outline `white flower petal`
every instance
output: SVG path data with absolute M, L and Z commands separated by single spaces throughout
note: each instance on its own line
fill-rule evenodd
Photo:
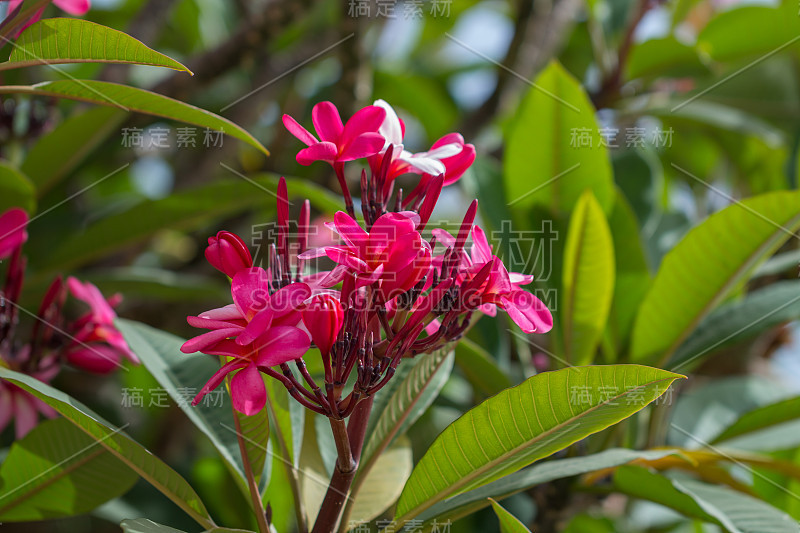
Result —
M 403 139 L 401 123 L 394 109 L 386 101 L 379 99 L 372 104 L 382 108 L 386 111 L 386 116 L 383 123 L 379 129 L 379 133 L 386 139 L 385 149 L 390 144 L 398 145 L 402 143 Z

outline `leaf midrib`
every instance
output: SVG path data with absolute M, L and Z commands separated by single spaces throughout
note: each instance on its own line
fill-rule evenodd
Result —
M 469 474 L 447 488 L 450 490 L 440 491 L 433 495 L 428 497 L 425 502 L 411 509 L 396 520 L 402 524 L 407 519 L 417 515 L 434 504 L 434 498 L 445 499 L 473 481 L 486 471 L 501 463 L 521 450 L 529 446 L 533 443 L 563 427 L 568 425 L 582 418 L 586 415 L 630 393 L 642 388 L 649 387 L 667 381 L 672 382 L 680 376 L 667 377 L 649 382 L 627 390 L 602 402 L 538 435 L 533 439 L 527 441 L 523 444 L 508 451 L 474 470 Z
M 757 248 L 753 252 L 741 266 L 735 270 L 732 274 L 708 302 L 699 311 L 692 320 L 666 350 L 658 362 L 658 366 L 664 365 L 706 315 L 717 306 L 724 297 L 735 285 L 741 281 L 741 277 L 757 263 L 761 254 L 775 244 L 781 237 L 782 233 L 791 232 L 789 228 L 796 230 L 800 223 L 800 213 L 790 219 L 778 229 L 778 228 Z

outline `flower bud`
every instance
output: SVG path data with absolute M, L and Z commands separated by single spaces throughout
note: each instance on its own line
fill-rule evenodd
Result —
M 338 300 L 328 294 L 323 294 L 314 297 L 306 307 L 302 315 L 303 322 L 311 335 L 313 341 L 323 354 L 329 353 L 335 342 L 344 320 L 344 312 Z
M 13 208 L 1 214 L 0 215 L 0 260 L 11 256 L 14 251 L 26 241 L 28 236 L 25 228 L 28 222 L 28 215 L 24 210 L 17 208 Z
M 221 231 L 215 236 L 208 238 L 208 246 L 205 251 L 205 256 L 209 263 L 221 272 L 232 278 L 239 271 L 253 266 L 253 260 L 250 252 L 243 240 L 233 233 L 226 231 Z

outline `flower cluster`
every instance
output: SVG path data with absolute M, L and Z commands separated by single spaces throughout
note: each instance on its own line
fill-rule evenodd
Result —
M 341 242 L 309 250 L 310 203 L 306 200 L 300 210 L 295 242 L 290 244 L 288 190 L 283 177 L 277 193 L 277 242 L 270 247 L 267 269 L 256 266 L 242 238 L 224 231 L 209 239 L 206 257 L 213 266 L 230 277 L 233 304 L 188 318 L 189 324 L 209 331 L 184 343 L 184 353 L 200 352 L 224 357 L 225 363 L 193 401 L 195 405 L 231 373 L 230 387 L 235 409 L 247 415 L 255 413 L 265 406 L 266 394 L 262 373 L 281 380 L 294 398 L 311 410 L 339 420 L 350 415 L 361 400 L 372 396 L 389 381 L 401 359 L 446 348 L 466 332 L 476 312 L 492 315 L 502 308 L 525 333 L 546 333 L 552 326 L 552 316 L 543 303 L 520 286 L 530 283 L 533 277 L 508 271 L 489 244 L 483 230 L 475 224 L 477 199 L 470 205 L 455 237 L 439 227 L 423 236 L 444 186 L 457 182 L 475 159 L 475 148 L 455 132 L 440 138 L 425 152 L 412 153 L 403 148 L 405 126 L 388 103 L 378 100 L 343 123 L 335 106 L 327 101 L 315 105 L 311 114 L 316 136 L 286 114 L 282 120 L 287 129 L 307 146 L 295 157 L 302 166 L 321 161 L 331 165 L 343 190 L 345 206 L 326 226 L 338 235 Z M 362 159 L 361 175 L 360 221 L 346 179 L 345 164 Z M 303 357 L 313 344 L 319 351 L 324 370 L 324 387 L 319 387 L 307 370 Z M 410 195 L 397 186 L 397 178 L 407 173 L 420 176 Z M 323 258 L 334 264 L 330 270 L 309 271 L 309 260 Z M 296 373 L 288 364 L 294 361 Z
M 53 281 L 43 299 L 33 322 L 29 339 L 25 343 L 16 336 L 21 308 L 18 302 L 22 291 L 26 261 L 21 248 L 28 238 L 27 231 L 28 215 L 23 209 L 13 208 L 0 215 L 0 262 L 7 263 L 5 283 L 0 289 L 0 365 L 29 375 L 47 384 L 57 375 L 65 363 L 82 370 L 104 374 L 120 366 L 123 358 L 139 363 L 113 322 L 116 317 L 113 307 L 121 300 L 118 295 L 107 300 L 93 284 L 70 277 L 65 283 L 60 276 Z M 48 405 L 27 392 L 7 382 L 0 381 L 0 433 L 14 419 L 17 439 L 21 438 L 38 423 L 39 413 L 52 418 L 56 413 Z M 67 321 L 63 311 L 68 293 L 89 307 L 88 311 L 74 321 Z

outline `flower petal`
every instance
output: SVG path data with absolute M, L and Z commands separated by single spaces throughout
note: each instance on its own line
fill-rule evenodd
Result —
M 311 341 L 309 335 L 297 327 L 283 326 L 272 328 L 261 338 L 256 341 L 256 345 L 258 345 L 258 355 L 256 360 L 257 366 L 273 366 L 296 359 L 300 358 L 308 351 Z
M 324 101 L 315 105 L 312 110 L 312 121 L 321 141 L 326 141 L 337 144 L 344 128 L 343 124 L 338 111 L 334 104 L 328 101 Z
M 402 144 L 403 140 L 403 128 L 401 122 L 393 108 L 386 101 L 379 99 L 372 104 L 385 110 L 385 118 L 380 127 L 379 132 L 385 139 L 386 143 L 395 144 Z
M 553 320 L 552 315 L 545 305 L 539 299 L 529 292 L 522 290 L 517 290 L 507 297 L 501 297 L 501 303 L 512 319 L 525 333 L 545 333 L 551 329 L 553 325 Z
M 106 374 L 113 371 L 121 366 L 120 362 L 121 356 L 119 351 L 105 344 L 93 343 L 69 351 L 67 355 L 67 361 L 74 366 L 92 373 L 102 374 Z
M 284 126 L 286 127 L 289 132 L 302 142 L 309 146 L 310 146 L 319 142 L 311 133 L 298 123 L 295 119 L 285 113 L 282 118 Z
M 366 251 L 369 239 L 369 234 L 352 218 L 344 212 L 340 211 L 334 215 L 334 220 L 338 234 L 344 239 L 345 243 L 359 250 L 359 255 L 363 257 Z
M 328 142 L 319 142 L 308 147 L 298 152 L 296 159 L 299 164 L 307 166 L 316 161 L 332 162 L 336 160 L 338 153 L 338 149 L 335 144 Z
M 223 381 L 227 374 L 239 368 L 250 365 L 249 361 L 235 360 L 225 364 L 216 372 L 212 376 L 192 401 L 192 405 L 195 406 L 201 401 L 204 396 L 218 387 Z
M 266 403 L 267 398 L 265 385 L 261 374 L 255 365 L 251 364 L 238 371 L 231 381 L 231 397 L 234 408 L 238 411 L 248 416 L 254 415 L 263 409 Z
M 337 161 L 350 161 L 371 156 L 379 152 L 382 148 L 384 144 L 384 139 L 380 134 L 372 132 L 367 132 L 355 137 L 352 141 L 345 145 L 340 147 L 340 151 Z
M 25 228 L 28 221 L 28 215 L 24 210 L 17 208 L 13 208 L 0 215 L 0 259 L 7 257 L 11 254 L 11 252 L 26 241 L 28 236 Z M 9 5 L 9 11 L 14 9 Z
M 274 315 L 273 310 L 268 308 L 257 313 L 235 340 L 237 344 L 244 346 L 251 343 L 270 328 Z
M 90 8 L 90 0 L 53 0 L 53 3 L 62 10 L 68 13 L 68 14 L 77 16 L 85 14 Z
M 373 133 L 379 136 L 383 139 L 379 132 L 386 116 L 386 110 L 380 107 L 374 106 L 366 106 L 358 111 L 349 119 L 345 125 L 340 138 L 339 145 L 341 147 L 349 145 L 358 137 L 366 133 Z
M 204 350 L 222 340 L 240 334 L 244 329 L 240 327 L 229 328 L 210 331 L 188 340 L 181 346 L 180 350 L 184 353 L 188 354 Z
M 247 320 L 251 320 L 258 312 L 266 308 L 269 298 L 269 274 L 263 268 L 257 267 L 253 267 L 239 272 L 232 278 L 231 290 L 234 303 L 239 311 Z
M 20 440 L 38 424 L 38 412 L 35 407 L 29 396 L 25 391 L 14 394 L 15 432 L 15 436 L 16 440 Z

